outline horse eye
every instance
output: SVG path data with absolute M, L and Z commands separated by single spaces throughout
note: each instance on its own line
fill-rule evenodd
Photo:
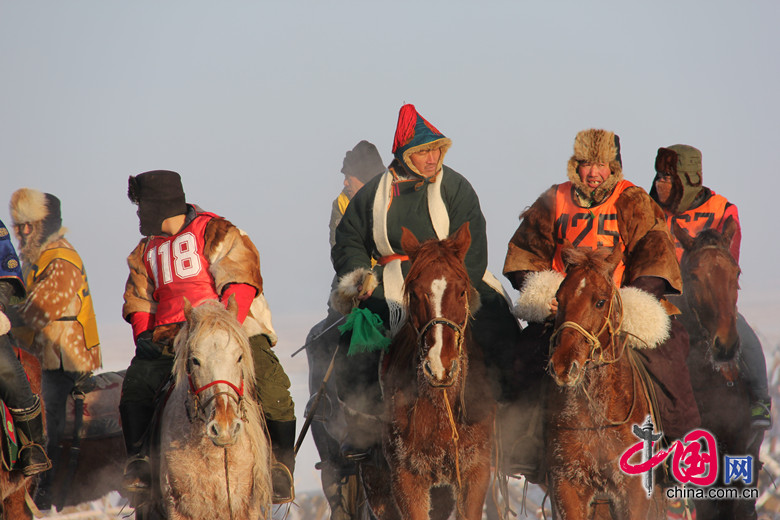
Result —
M 602 308 L 605 305 L 606 301 L 607 300 L 601 299 L 596 303 L 596 307 L 598 308 Z
M 192 358 L 191 361 L 194 366 L 200 366 L 200 361 L 196 358 Z
M 244 354 L 240 355 L 238 359 L 238 363 L 241 363 L 243 359 L 243 355 Z

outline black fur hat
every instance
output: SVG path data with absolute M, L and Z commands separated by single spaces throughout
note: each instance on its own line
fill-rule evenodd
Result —
M 128 177 L 128 199 L 139 207 L 138 213 L 141 233 L 146 236 L 161 234 L 161 225 L 165 219 L 182 214 L 186 214 L 187 210 L 186 200 L 181 181 L 180 175 L 176 172 L 164 170 L 155 170 Z

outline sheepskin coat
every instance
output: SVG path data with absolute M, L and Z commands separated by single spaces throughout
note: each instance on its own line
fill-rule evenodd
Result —
M 667 294 L 680 294 L 682 287 L 682 280 L 672 241 L 666 225 L 663 212 L 640 187 L 632 186 L 624 190 L 616 202 L 619 241 L 624 248 L 624 263 L 626 267 L 623 285 L 629 285 L 639 276 L 654 276 L 667 280 Z M 538 271 L 551 269 L 557 245 L 561 241 L 560 230 L 556 225 L 556 193 L 559 185 L 553 185 L 538 198 L 521 216 L 521 223 L 509 242 L 503 270 L 504 275 L 513 280 L 512 273 L 520 271 Z M 578 204 L 578 198 L 572 194 L 573 201 Z
M 208 263 L 208 271 L 213 279 L 216 294 L 221 294 L 227 285 L 236 283 L 249 285 L 255 288 L 257 295 L 251 305 L 243 325 L 249 337 L 260 334 L 267 336 L 272 346 L 276 344 L 277 338 L 271 322 L 271 314 L 263 293 L 263 282 L 260 269 L 259 253 L 249 237 L 241 230 L 224 218 L 216 217 L 211 219 L 205 227 L 203 240 L 204 246 L 203 255 Z M 143 259 L 150 237 L 144 237 L 130 254 L 127 260 L 130 271 L 126 284 L 122 314 L 128 322 L 132 313 L 139 312 L 154 315 L 157 308 L 157 301 L 154 294 L 156 289 L 155 282 L 146 269 Z M 177 325 L 168 328 L 161 337 L 172 339 L 181 327 Z M 190 217 L 193 211 L 197 211 L 194 206 L 190 206 Z M 185 226 L 181 233 L 187 231 Z
M 58 232 L 52 234 L 39 245 L 34 253 L 28 247 L 23 262 L 23 272 L 27 281 L 27 297 L 18 309 L 25 327 L 13 330 L 17 336 L 30 345 L 30 350 L 38 356 L 44 370 L 56 370 L 61 368 L 66 371 L 89 372 L 101 367 L 101 353 L 99 344 L 87 348 L 83 326 L 72 318 L 79 314 L 82 304 L 79 294 L 85 278 L 81 271 L 70 261 L 60 258 L 53 259 L 44 270 L 33 277 L 28 276 L 31 271 L 37 271 L 36 263 L 45 251 L 58 248 L 76 251 L 64 236 L 65 229 L 61 228 Z M 36 258 L 31 261 L 25 260 L 31 257 Z

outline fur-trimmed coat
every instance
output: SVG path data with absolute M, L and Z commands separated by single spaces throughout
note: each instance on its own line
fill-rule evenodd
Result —
M 59 318 L 70 318 L 78 315 L 82 304 L 78 294 L 83 282 L 82 273 L 74 264 L 66 260 L 57 258 L 51 261 L 43 272 L 39 273 L 27 287 L 27 297 L 17 310 L 26 327 L 13 330 L 25 344 L 31 342 L 29 349 L 39 357 L 44 370 L 56 370 L 61 367 L 66 371 L 89 372 L 101 367 L 101 353 L 99 344 L 87 349 L 83 328 L 79 322 L 71 319 L 58 321 Z M 65 228 L 61 228 L 58 232 L 51 234 L 37 249 L 35 254 L 27 248 L 27 253 L 36 259 L 28 262 L 28 256 L 23 257 L 24 261 L 23 271 L 25 278 L 45 251 L 53 248 L 76 249 L 64 238 Z
M 263 282 L 260 269 L 259 253 L 247 234 L 224 218 L 216 217 L 209 221 L 204 230 L 204 255 L 208 262 L 208 271 L 213 279 L 216 293 L 220 295 L 229 284 L 246 284 L 255 288 L 257 294 L 242 325 L 249 336 L 261 334 L 267 336 L 272 346 L 276 344 L 277 338 L 272 325 L 270 310 L 263 293 Z M 130 321 L 130 317 L 135 311 L 155 315 L 157 303 L 154 297 L 155 281 L 149 276 L 143 258 L 149 239 L 145 236 L 127 258 L 130 271 L 126 284 L 122 314 L 126 321 Z M 155 331 L 155 339 L 171 340 L 181 325 L 165 326 L 166 331 Z
M 667 283 L 667 294 L 680 294 L 682 287 L 682 280 L 672 241 L 664 219 L 664 214 L 642 188 L 633 186 L 624 190 L 616 202 L 620 243 L 624 248 L 624 263 L 626 267 L 624 285 L 629 285 L 640 276 L 652 276 L 664 279 Z M 556 192 L 559 185 L 553 185 L 538 198 L 532 206 L 523 212 L 520 224 L 509 243 L 503 273 L 514 283 L 512 273 L 523 271 L 538 271 L 551 269 L 556 247 L 556 240 L 560 239 L 555 225 L 556 213 Z

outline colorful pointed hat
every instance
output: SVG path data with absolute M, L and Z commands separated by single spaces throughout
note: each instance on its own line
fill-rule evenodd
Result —
M 439 148 L 441 149 L 441 162 L 452 141 L 444 135 L 417 112 L 413 104 L 405 104 L 400 110 L 392 151 L 395 157 L 418 175 L 409 158 L 412 153 Z

